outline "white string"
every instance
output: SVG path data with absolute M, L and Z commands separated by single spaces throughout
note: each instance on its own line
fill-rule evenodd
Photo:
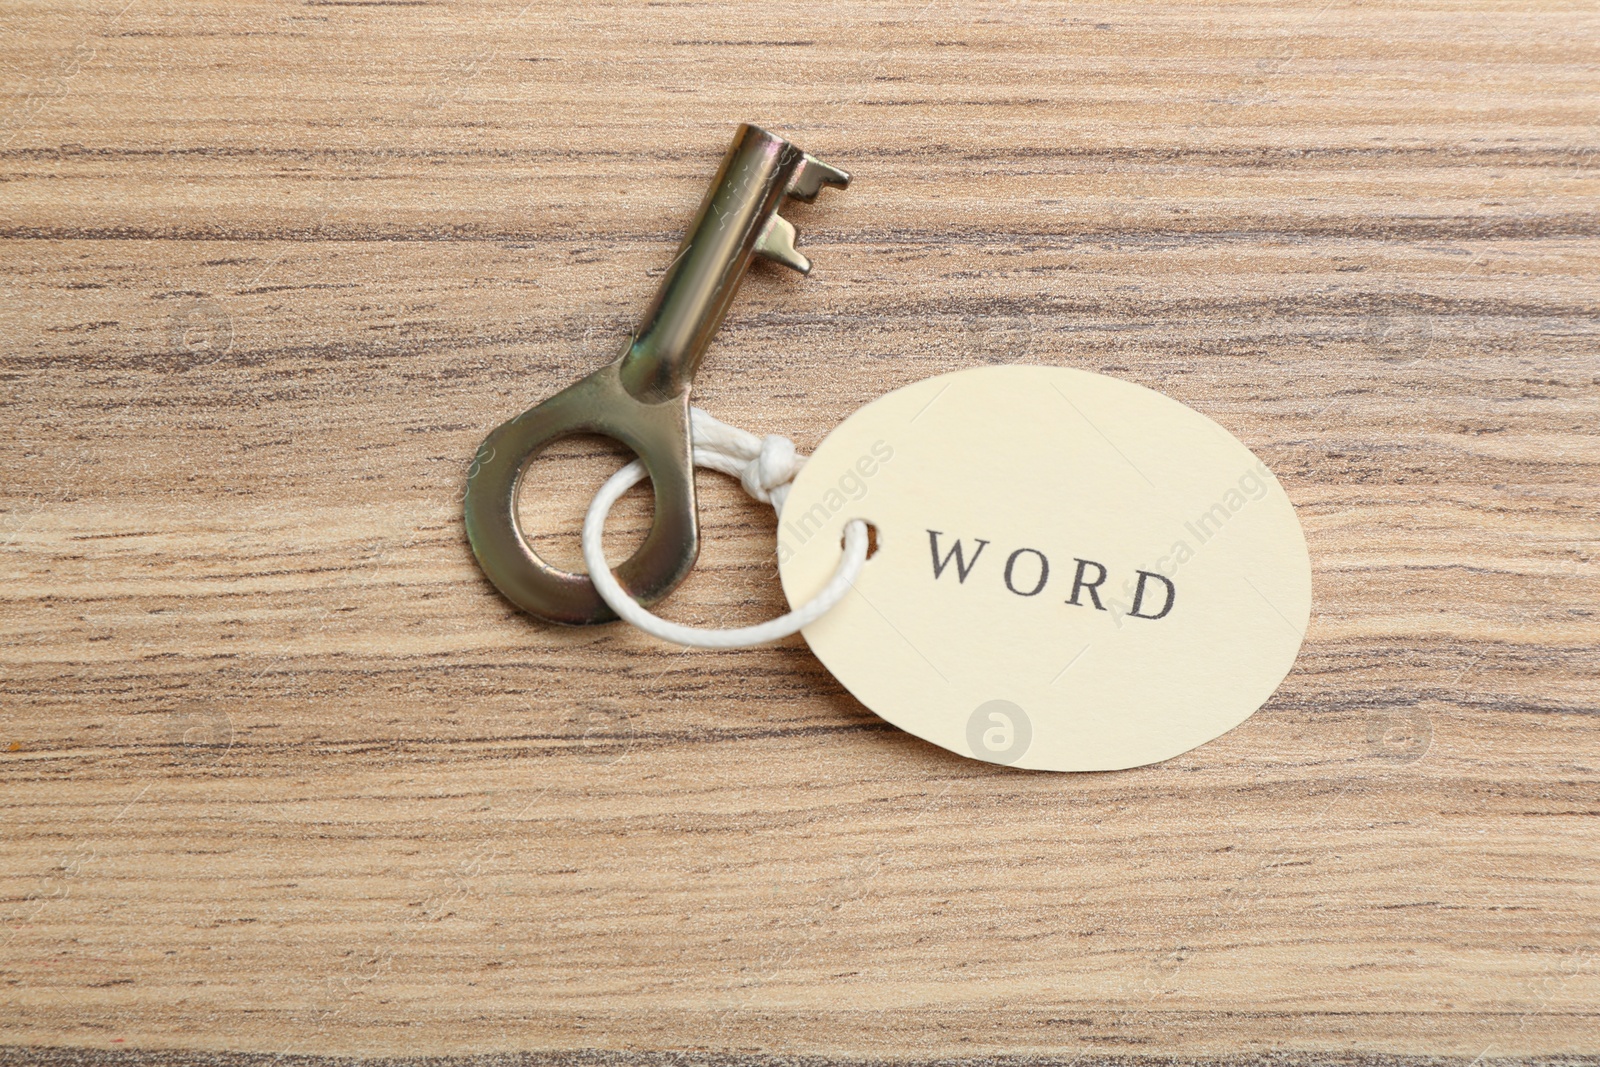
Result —
M 601 542 L 604 525 L 613 505 L 627 490 L 648 476 L 642 462 L 635 459 L 606 481 L 594 498 L 585 517 L 581 538 L 582 553 L 592 582 L 603 599 L 621 619 L 660 639 L 692 647 L 723 649 L 749 647 L 790 636 L 823 616 L 841 600 L 857 579 L 868 554 L 868 533 L 864 520 L 851 520 L 844 528 L 844 554 L 832 578 L 812 600 L 787 614 L 758 625 L 727 629 L 691 627 L 661 619 L 634 601 L 615 578 L 605 558 Z M 774 434 L 762 438 L 721 422 L 699 408 L 690 408 L 694 463 L 737 477 L 750 496 L 771 504 L 780 515 L 793 479 L 805 462 L 788 439 Z

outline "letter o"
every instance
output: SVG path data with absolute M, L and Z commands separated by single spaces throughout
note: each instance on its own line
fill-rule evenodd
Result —
M 1047 583 L 1049 571 L 1048 561 L 1042 552 L 1029 548 L 1022 548 L 1013 552 L 1008 558 L 1004 572 L 1004 580 L 1008 589 L 1018 595 L 1027 597 L 1036 595 L 1041 592 Z M 1018 557 L 1025 553 L 1030 553 L 1038 557 L 1040 562 L 1040 570 L 1037 582 L 1031 590 L 1025 592 L 1017 588 L 1013 582 L 1013 568 Z

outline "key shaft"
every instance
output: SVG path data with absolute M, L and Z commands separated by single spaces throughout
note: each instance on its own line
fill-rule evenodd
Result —
M 777 213 L 786 197 L 813 200 L 823 185 L 846 186 L 849 175 L 816 160 L 787 141 L 757 127 L 741 125 L 620 366 L 623 386 L 638 399 L 654 403 L 686 391 L 704 354 L 721 323 L 754 256 L 759 254 L 806 274 L 811 263 L 795 249 L 795 228 Z

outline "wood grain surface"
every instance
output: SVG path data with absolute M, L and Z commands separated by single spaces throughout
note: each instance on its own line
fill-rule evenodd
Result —
M 14 1063 L 151 1063 L 81 1049 L 228 1051 L 283 1057 L 539 1052 L 539 1063 L 822 1062 L 807 1056 L 912 1061 L 1024 1055 L 1061 1063 L 1278 1053 L 1270 1062 L 1600 1060 L 1600 437 L 1600 219 L 1595 215 L 1599 14 L 1592 3 L 838 3 L 467 4 L 424 0 L 43 0 L 0 7 L 4 124 L 0 129 L 0 595 L 1 1041 Z M 467 462 L 489 428 L 610 358 L 636 320 L 739 120 L 773 127 L 856 180 L 794 214 L 814 275 L 755 270 L 699 375 L 697 401 L 730 422 L 813 446 L 861 402 L 939 371 L 1012 360 L 1099 370 L 1158 389 L 1219 420 L 1272 465 L 1300 510 L 1316 572 L 1312 629 L 1297 667 L 1263 711 L 1223 738 L 1161 766 L 1104 775 L 1029 774 L 963 760 L 888 728 L 831 681 L 798 637 L 761 651 L 685 653 L 616 627 L 559 630 L 515 614 L 474 567 L 459 516 Z M 756 621 L 780 610 L 770 511 L 704 475 L 702 563 L 666 612 L 703 624 Z M 578 517 L 617 449 L 579 440 L 535 464 L 541 549 L 572 563 Z M 614 526 L 616 554 L 643 535 L 649 500 L 630 498 Z

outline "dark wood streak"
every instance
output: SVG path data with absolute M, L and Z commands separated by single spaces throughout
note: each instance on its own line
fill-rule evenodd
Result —
M 1592 212 L 1476 217 L 1330 217 L 1294 220 L 1263 218 L 1211 222 L 1196 220 L 1186 226 L 1154 223 L 1138 228 L 1074 219 L 1071 224 L 1002 233 L 976 228 L 964 229 L 960 223 L 936 231 L 905 228 L 844 234 L 821 230 L 811 241 L 823 240 L 842 244 L 899 246 L 930 250 L 954 245 L 1017 246 L 1032 251 L 1075 248 L 1085 240 L 1106 240 L 1137 246 L 1201 239 L 1211 242 L 1253 244 L 1265 241 L 1325 238 L 1395 241 L 1520 239 L 1529 240 L 1592 238 L 1600 234 L 1600 222 Z M 460 225 L 418 230 L 357 228 L 336 224 L 305 228 L 198 228 L 179 226 L 144 227 L 0 226 L 0 240 L 39 241 L 305 242 L 371 243 L 487 242 L 583 245 L 594 239 L 557 229 L 509 230 Z M 624 243 L 675 245 L 682 235 L 665 229 L 610 233 L 608 240 Z

